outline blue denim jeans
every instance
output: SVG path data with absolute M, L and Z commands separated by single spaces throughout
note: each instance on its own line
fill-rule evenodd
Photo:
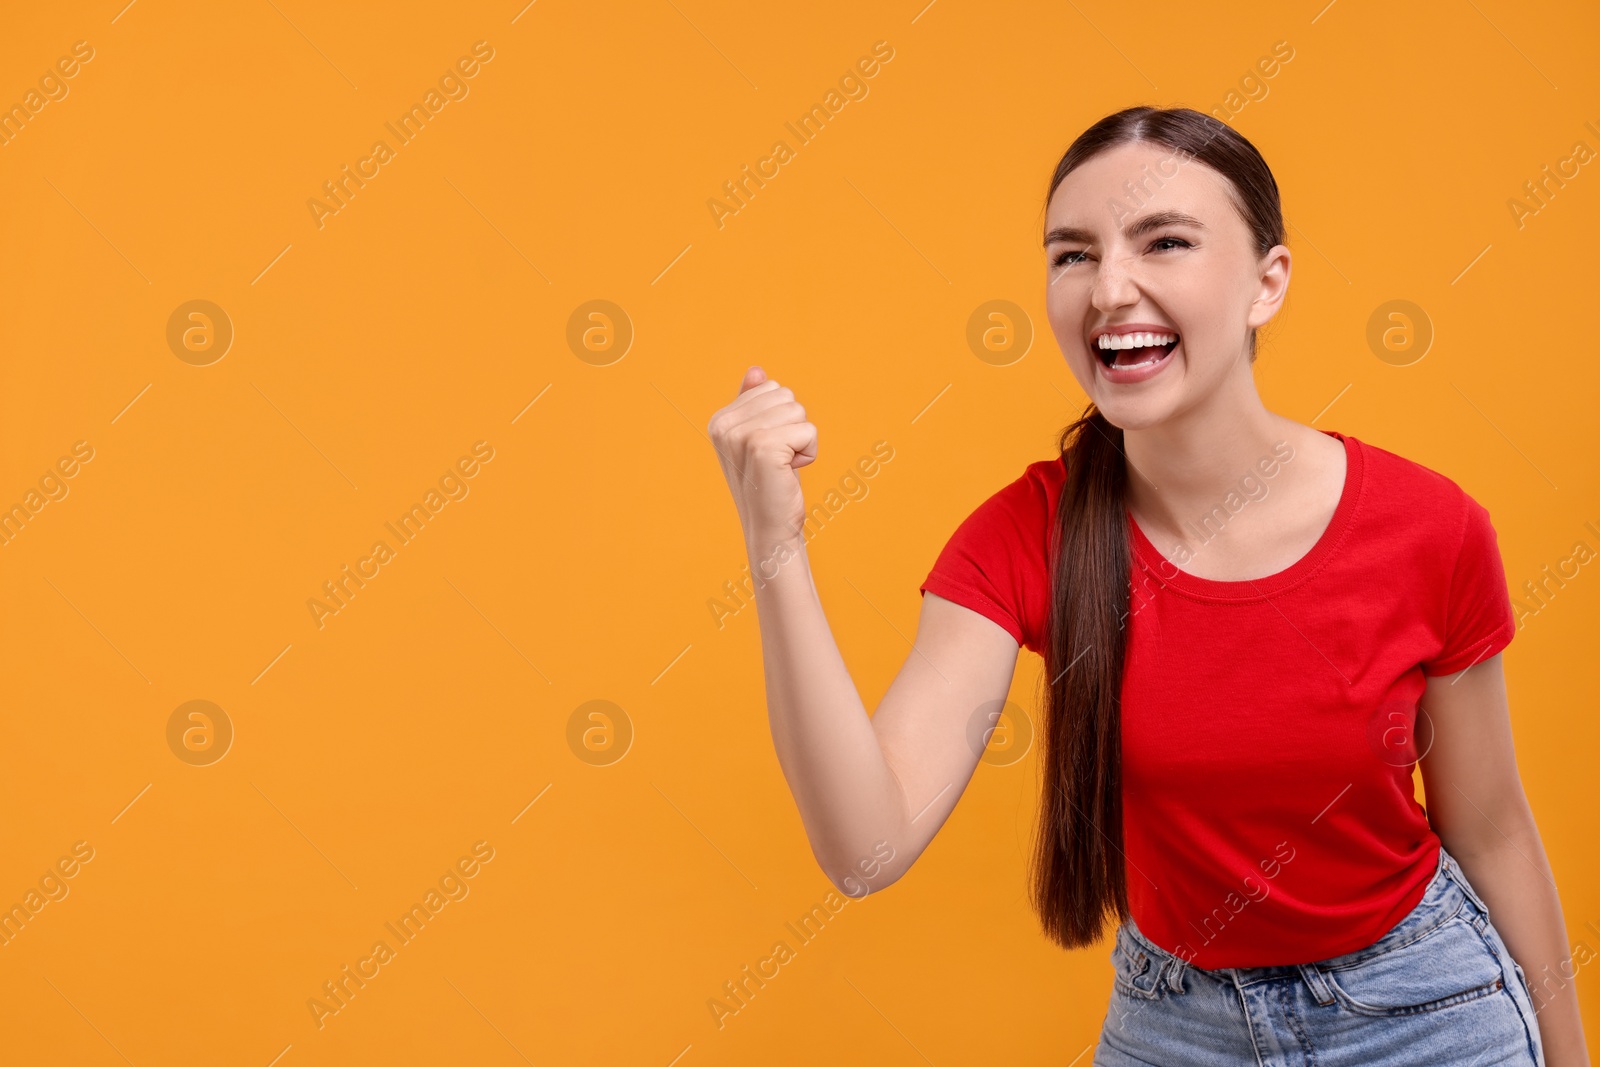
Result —
M 1540 1034 L 1526 978 L 1491 923 L 1486 906 L 1467 881 L 1456 860 L 1441 847 L 1438 868 L 1417 907 L 1370 946 L 1339 956 L 1303 964 L 1204 970 L 1149 943 L 1130 918 L 1118 927 L 1111 957 L 1115 970 L 1111 1001 L 1092 1063 L 1098 1067 L 1375 1067 L 1428 1064 L 1432 1067 L 1481 1067 L 1544 1064 Z

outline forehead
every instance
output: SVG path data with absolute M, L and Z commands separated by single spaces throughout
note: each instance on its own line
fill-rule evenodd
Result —
M 1156 211 L 1179 211 L 1193 216 L 1211 228 L 1221 228 L 1227 215 L 1234 212 L 1229 184 L 1225 178 L 1209 166 L 1172 148 L 1148 142 L 1131 142 L 1102 152 L 1067 175 L 1053 193 L 1046 214 L 1046 230 L 1067 226 L 1102 233 L 1115 232 L 1132 219 Z

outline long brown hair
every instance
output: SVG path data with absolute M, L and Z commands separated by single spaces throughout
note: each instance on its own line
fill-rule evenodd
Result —
M 1108 918 L 1119 921 L 1129 918 L 1122 825 L 1120 709 L 1130 600 L 1130 554 L 1123 430 L 1109 422 L 1092 403 L 1059 436 L 1065 475 L 1049 550 L 1052 591 L 1046 661 L 1047 696 L 1042 746 L 1044 789 L 1032 884 L 1033 902 L 1048 936 L 1067 949 L 1098 942 Z M 1141 106 L 1112 113 L 1085 130 L 1068 148 L 1055 169 L 1045 204 L 1066 176 L 1099 153 L 1130 142 L 1148 142 L 1171 148 L 1177 161 L 1205 163 L 1231 182 L 1234 203 L 1249 229 L 1258 256 L 1286 242 L 1278 186 L 1255 146 L 1218 119 L 1187 108 L 1161 109 Z M 1171 174 L 1148 175 L 1142 190 L 1148 196 Z M 1255 330 L 1250 331 L 1250 360 L 1256 360 Z

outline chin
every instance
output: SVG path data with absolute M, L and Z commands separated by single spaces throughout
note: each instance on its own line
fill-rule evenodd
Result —
M 1153 399 L 1131 401 L 1114 399 L 1103 405 L 1096 399 L 1096 406 L 1107 421 L 1125 432 L 1146 429 L 1157 426 L 1171 418 L 1175 408 L 1172 404 Z
M 1186 406 L 1183 370 L 1187 368 L 1185 362 L 1180 359 L 1153 378 L 1133 385 L 1119 385 L 1106 381 L 1095 366 L 1089 366 L 1091 388 L 1085 388 L 1086 393 L 1106 420 L 1125 431 L 1145 429 L 1156 426 L 1173 418 Z

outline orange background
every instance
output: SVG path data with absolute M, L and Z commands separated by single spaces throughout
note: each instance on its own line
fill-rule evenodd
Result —
M 605 8 L 554 1 L 357 7 L 278 0 L 110 3 L 8 9 L 0 36 L 0 103 L 18 102 L 81 39 L 94 55 L 0 152 L 0 339 L 4 352 L 0 504 L 18 503 L 79 440 L 94 454 L 0 553 L 6 730 L 0 903 L 19 901 L 80 840 L 94 855 L 0 952 L 0 1026 L 10 1061 L 98 1064 L 1070 1062 L 1097 1039 L 1110 989 L 1109 945 L 1063 954 L 1040 935 L 1024 891 L 1038 780 L 1032 759 L 980 768 L 956 813 L 908 878 L 847 907 L 805 946 L 785 929 L 832 891 L 812 858 L 768 735 L 755 610 L 717 622 L 709 604 L 746 565 L 736 516 L 703 428 L 752 362 L 795 390 L 821 431 L 821 455 L 802 477 L 815 503 L 882 440 L 894 454 L 818 534 L 810 554 L 836 639 L 870 709 L 907 656 L 923 575 L 961 517 L 1052 446 L 1084 401 L 1043 319 L 1042 202 L 1050 171 L 1071 138 L 1103 114 L 1137 102 L 1216 109 L 1262 150 L 1284 191 L 1296 279 L 1256 367 L 1268 407 L 1392 450 L 1451 476 L 1491 510 L 1514 593 L 1600 525 L 1594 456 L 1595 347 L 1589 327 L 1600 176 L 1591 162 L 1519 229 L 1507 203 L 1581 141 L 1600 149 L 1594 7 L 1523 8 L 1496 0 L 1441 11 L 1391 4 L 1114 5 L 758 5 L 672 0 Z M 1505 656 L 1520 764 L 1561 888 L 1571 940 L 1599 947 L 1593 650 L 1600 582 L 1588 565 L 1524 625 Z M 480 440 L 494 451 L 454 499 L 320 629 L 307 605 Z M 480 40 L 494 58 L 320 228 L 307 205 Z M 320 1029 L 308 1005 L 481 840 L 494 852 L 453 900 Z M 1419 305 L 1436 334 L 1426 357 L 1405 367 L 1378 358 L 1365 339 L 1374 309 L 1399 298 Z M 223 308 L 235 334 L 223 359 L 195 367 L 167 345 L 168 318 L 197 298 Z M 1036 334 L 1021 359 L 981 360 L 965 341 L 969 315 L 991 299 L 1025 308 Z M 235 735 L 219 761 L 186 764 L 167 740 L 174 709 L 195 699 L 221 707 Z M 785 130 L 881 40 L 894 54 L 810 145 Z M 620 306 L 635 335 L 621 359 L 568 346 L 568 317 L 597 298 Z M 706 1003 L 783 938 L 797 951 L 760 993 L 719 1029 Z M 795 156 L 720 229 L 706 203 L 782 138 Z M 616 705 L 610 726 L 573 745 L 568 723 L 592 699 Z M 1031 711 L 1041 661 L 1024 653 L 1012 697 Z M 1280 40 L 1295 54 L 1267 80 L 1247 78 Z M 1593 977 L 1579 982 L 1590 1034 L 1600 1031 Z

